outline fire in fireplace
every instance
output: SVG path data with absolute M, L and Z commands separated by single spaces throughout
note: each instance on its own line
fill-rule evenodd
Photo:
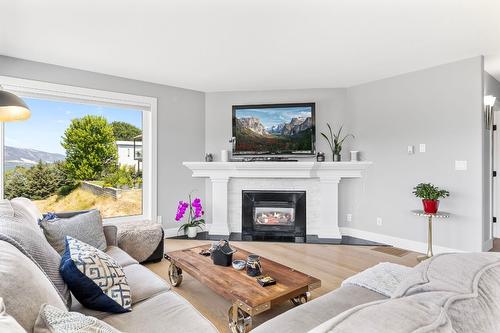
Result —
M 243 191 L 242 196 L 242 240 L 280 241 L 297 242 L 305 242 L 306 228 L 306 193 L 303 191 Z

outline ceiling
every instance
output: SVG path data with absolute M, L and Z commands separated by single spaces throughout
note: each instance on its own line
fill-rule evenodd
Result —
M 204 91 L 224 91 L 335 87 L 346 87 L 479 55 L 485 55 L 486 70 L 500 80 L 500 0 L 204 0 L 0 0 L 0 54 L 135 79 Z

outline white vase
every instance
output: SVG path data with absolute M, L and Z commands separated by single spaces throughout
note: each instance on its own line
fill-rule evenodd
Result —
M 197 227 L 188 227 L 187 230 L 187 234 L 188 238 L 195 238 L 197 235 Z

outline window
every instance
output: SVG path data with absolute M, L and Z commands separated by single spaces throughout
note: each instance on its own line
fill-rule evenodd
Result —
M 156 108 L 156 100 L 152 98 L 41 83 L 34 81 L 20 80 L 23 86 L 4 87 L 22 97 L 32 111 L 31 119 L 21 122 L 11 122 L 3 124 L 2 135 L 3 156 L 1 166 L 4 177 L 2 187 L 3 197 L 9 199 L 20 195 L 33 200 L 42 212 L 59 212 L 98 208 L 105 219 L 123 220 L 128 219 L 156 219 L 156 189 L 155 147 L 153 119 Z M 59 90 L 32 93 L 31 87 L 48 85 Z M 18 79 L 0 77 L 2 83 L 12 80 L 17 83 Z M 92 92 L 91 97 L 82 98 L 82 92 Z M 126 103 L 118 102 L 116 97 L 127 98 Z M 130 103 L 130 99 L 135 99 L 136 105 Z M 114 102 L 109 102 L 110 96 Z

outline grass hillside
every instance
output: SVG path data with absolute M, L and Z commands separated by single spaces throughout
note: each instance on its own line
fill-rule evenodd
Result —
M 103 217 L 113 217 L 129 215 L 140 215 L 142 212 L 142 190 L 134 190 L 123 192 L 122 197 L 116 200 L 110 197 L 104 196 L 99 196 L 81 189 L 77 188 L 68 195 L 63 197 L 54 195 L 44 200 L 34 201 L 41 212 L 56 212 L 69 211 L 86 210 L 94 208 L 99 209 Z

